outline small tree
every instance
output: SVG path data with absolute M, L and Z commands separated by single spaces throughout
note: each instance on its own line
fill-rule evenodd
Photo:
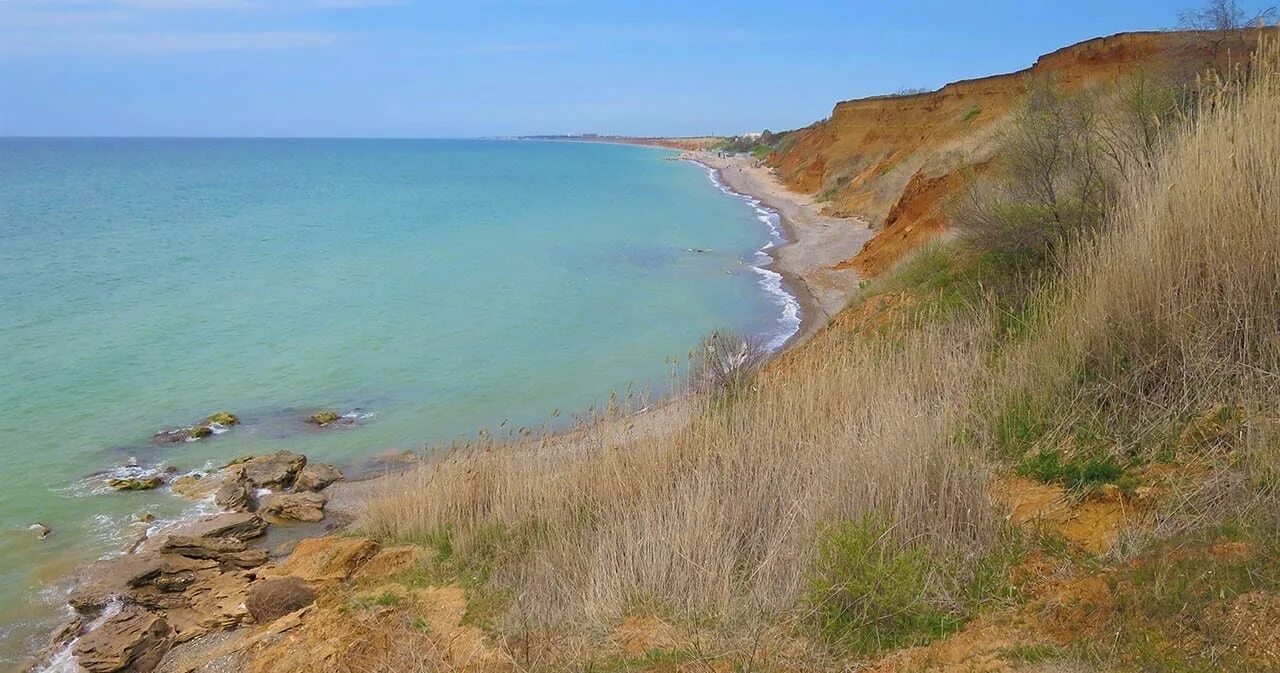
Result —
M 1252 14 L 1248 13 L 1237 0 L 1208 0 L 1207 4 L 1198 9 L 1185 10 L 1179 14 L 1179 26 L 1184 29 L 1204 32 L 1215 60 L 1223 47 L 1241 39 L 1241 31 L 1252 26 L 1261 25 L 1275 19 L 1277 10 L 1275 6 L 1266 7 Z

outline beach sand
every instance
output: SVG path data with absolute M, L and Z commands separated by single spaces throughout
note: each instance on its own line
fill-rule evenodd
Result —
M 860 278 L 855 269 L 836 269 L 837 264 L 854 256 L 874 234 L 867 223 L 859 218 L 837 218 L 822 214 L 821 207 L 810 195 L 794 192 L 785 187 L 768 167 L 752 156 L 744 155 L 719 156 L 712 151 L 684 152 L 680 157 L 705 165 L 717 171 L 722 182 L 735 192 L 755 198 L 779 214 L 788 240 L 786 244 L 768 251 L 776 260 L 769 268 L 783 275 L 788 287 L 801 303 L 802 329 L 788 345 L 792 345 L 820 330 L 841 310 L 858 290 Z

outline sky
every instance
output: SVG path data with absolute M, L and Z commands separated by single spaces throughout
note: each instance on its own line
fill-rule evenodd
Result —
M 438 0 L 0 0 L 0 136 L 457 137 L 597 132 L 633 135 L 721 135 L 801 127 L 828 115 L 836 101 L 912 88 L 934 88 L 954 80 L 1016 70 L 1030 65 L 1037 56 L 1077 41 L 1117 32 L 1173 27 L 1181 9 L 1200 0 L 1019 0 L 876 2 L 824 0 L 758 1 Z

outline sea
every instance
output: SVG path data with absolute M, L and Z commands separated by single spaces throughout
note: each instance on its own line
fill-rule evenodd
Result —
M 0 670 L 17 669 L 63 617 L 70 577 L 77 565 L 121 553 L 145 513 L 167 523 L 211 510 L 211 503 L 191 503 L 162 489 L 117 493 L 106 484 L 111 476 L 185 473 L 225 463 L 234 457 L 286 449 L 363 474 L 402 452 L 432 452 L 486 433 L 552 430 L 597 412 L 613 398 L 643 406 L 681 389 L 688 354 L 712 330 L 733 330 L 778 349 L 800 328 L 799 306 L 769 265 L 769 248 L 784 242 L 777 215 L 757 201 L 731 192 L 704 166 L 677 160 L 671 150 L 599 143 L 496 140 L 216 139 L 0 139 Z M 238 414 L 242 423 L 199 441 L 154 445 L 154 432 L 188 425 L 222 409 Z M 341 427 L 317 428 L 304 419 L 321 408 L 345 414 Z M 30 527 L 38 523 L 52 530 L 43 541 Z

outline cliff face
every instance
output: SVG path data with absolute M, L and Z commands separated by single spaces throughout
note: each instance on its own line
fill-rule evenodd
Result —
M 1028 77 L 1053 76 L 1067 92 L 1112 85 L 1142 68 L 1151 73 L 1176 74 L 1197 71 L 1207 64 L 1209 54 L 1204 36 L 1193 33 L 1150 32 L 1122 34 L 1083 42 L 1043 56 L 1030 68 L 1014 73 L 952 83 L 932 93 L 851 100 L 836 105 L 830 118 L 799 131 L 769 161 L 791 189 L 818 195 L 832 215 L 865 217 L 879 232 L 857 256 L 843 263 L 869 276 L 882 272 L 903 255 L 947 228 L 947 203 L 965 188 L 968 178 L 989 168 L 998 148 L 1000 129 L 1022 96 Z

